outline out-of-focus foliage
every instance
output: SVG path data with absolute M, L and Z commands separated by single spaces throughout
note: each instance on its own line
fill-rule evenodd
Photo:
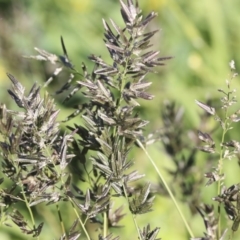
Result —
M 156 11 L 160 14 L 152 28 L 161 28 L 161 32 L 155 38 L 155 43 L 159 48 L 163 55 L 172 54 L 175 58 L 172 62 L 156 79 L 158 86 L 155 93 L 159 100 L 169 97 L 175 99 L 187 108 L 188 120 L 196 125 L 197 118 L 196 113 L 190 110 L 194 105 L 192 99 L 196 98 L 196 94 L 206 97 L 210 94 L 214 94 L 220 80 L 226 77 L 228 73 L 227 63 L 234 58 L 237 66 L 240 61 L 239 52 L 239 45 L 240 35 L 236 29 L 238 29 L 238 10 L 240 6 L 240 2 L 236 0 L 230 1 L 225 0 L 220 2 L 216 0 L 210 2 L 206 0 L 200 1 L 149 0 L 140 2 L 143 9 Z M 27 60 L 21 58 L 22 55 L 28 55 L 32 53 L 35 46 L 61 54 L 60 43 L 59 39 L 61 35 L 64 37 L 70 57 L 77 66 L 93 51 L 104 57 L 108 54 L 100 40 L 103 36 L 102 23 L 99 19 L 106 18 L 115 18 L 120 25 L 118 1 L 108 0 L 100 1 L 96 0 L 82 1 L 73 0 L 65 1 L 26 1 L 0 0 L 0 80 L 1 84 L 7 84 L 5 72 L 14 69 L 15 73 L 27 76 L 34 81 L 39 80 L 47 74 L 38 75 L 32 73 L 40 65 L 31 63 Z M 158 110 L 158 106 L 152 106 L 153 110 Z M 211 90 L 206 92 L 205 85 Z
M 154 29 L 161 28 L 161 32 L 154 37 L 154 46 L 161 51 L 161 56 L 170 55 L 174 57 L 160 72 L 157 76 L 153 76 L 154 80 L 151 90 L 155 96 L 155 103 L 144 103 L 141 112 L 153 123 L 148 128 L 155 129 L 165 126 L 164 118 L 160 119 L 160 111 L 162 103 L 165 99 L 173 100 L 184 109 L 184 117 L 181 117 L 181 124 L 190 128 L 199 128 L 200 121 L 199 110 L 195 105 L 194 99 L 207 99 L 218 95 L 217 89 L 224 85 L 224 79 L 228 77 L 229 70 L 228 63 L 232 58 L 236 61 L 236 69 L 240 69 L 240 46 L 239 17 L 240 1 L 236 0 L 229 1 L 205 0 L 201 1 L 173 0 L 140 0 L 140 5 L 146 12 L 153 10 L 159 14 L 150 27 Z M 102 18 L 108 19 L 113 17 L 120 26 L 122 24 L 119 12 L 119 2 L 115 0 L 74 0 L 60 1 L 54 0 L 28 1 L 0 0 L 0 91 L 1 101 L 7 94 L 5 90 L 10 85 L 5 72 L 10 72 L 19 78 L 24 86 L 28 89 L 36 81 L 41 84 L 48 79 L 52 72 L 51 67 L 22 57 L 24 55 L 35 55 L 34 47 L 38 47 L 60 55 L 62 50 L 59 36 L 63 36 L 70 58 L 79 70 L 83 61 L 89 63 L 86 57 L 92 53 L 100 55 L 105 59 L 109 59 L 108 53 L 104 47 L 103 36 Z M 160 234 L 163 239 L 186 239 L 185 231 L 175 210 L 166 198 L 158 198 L 151 216 L 155 225 L 160 225 L 161 229 Z M 43 239 L 49 239 L 47 234 L 50 227 L 58 237 L 59 224 L 52 212 L 44 213 L 39 206 L 37 210 L 44 219 L 47 215 L 45 230 L 46 237 Z M 167 151 L 159 151 L 154 148 L 150 150 L 154 158 L 159 158 L 159 166 L 171 168 L 175 166 L 169 162 L 169 155 Z M 14 230 L 10 234 L 1 231 L 0 239 L 20 239 L 19 233 Z M 192 221 L 193 228 L 200 234 L 204 231 L 198 227 L 202 223 L 194 217 Z M 145 161 L 142 165 L 142 172 L 149 176 L 151 169 Z M 232 181 L 239 181 L 239 177 L 233 175 L 230 167 L 229 172 Z M 208 194 L 205 200 L 212 196 L 211 189 L 204 191 L 200 195 Z M 144 162 L 143 157 L 139 153 L 134 158 Z M 239 127 L 236 126 L 233 136 L 238 137 Z M 188 137 L 184 140 L 193 148 L 194 142 L 190 143 Z M 201 154 L 199 158 L 200 163 L 205 160 Z M 55 81 L 49 88 L 54 88 L 54 84 L 62 84 Z M 239 88 L 240 84 L 236 81 L 233 85 Z M 126 230 L 126 236 L 130 235 L 132 231 Z M 183 134 L 193 134 L 190 130 Z M 67 110 L 60 114 L 70 113 Z M 142 224 L 147 220 L 141 219 Z M 182 191 L 177 189 L 177 193 Z M 172 174 L 166 173 L 167 176 Z M 127 221 L 131 221 L 130 217 Z

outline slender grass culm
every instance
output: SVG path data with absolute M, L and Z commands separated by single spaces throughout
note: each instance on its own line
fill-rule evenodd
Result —
M 149 122 L 141 117 L 140 104 L 144 100 L 150 101 L 155 97 L 147 91 L 152 83 L 147 78 L 172 57 L 160 57 L 158 49 L 154 49 L 153 38 L 159 30 L 148 28 L 151 22 L 157 15 L 156 11 L 144 16 L 137 0 L 119 0 L 120 11 L 123 22 L 121 27 L 112 19 L 108 21 L 103 19 L 104 39 L 105 46 L 111 58 L 107 61 L 96 53 L 88 57 L 93 66 L 91 71 L 83 62 L 80 70 L 70 61 L 63 37 L 59 37 L 63 52 L 60 56 L 36 47 L 37 55 L 25 57 L 26 59 L 44 61 L 54 69 L 41 88 L 35 83 L 27 94 L 21 81 L 11 74 L 7 74 L 13 86 L 8 91 L 18 110 L 12 110 L 2 103 L 0 107 L 0 159 L 1 163 L 0 178 L 0 226 L 15 229 L 22 234 L 20 239 L 101 240 L 136 239 L 143 240 L 161 240 L 160 222 L 152 222 L 146 216 L 144 226 L 137 216 L 147 214 L 158 207 L 154 202 L 156 195 L 162 195 L 172 201 L 172 207 L 179 215 L 178 224 L 184 227 L 185 239 L 198 240 L 220 240 L 233 239 L 240 222 L 240 198 L 239 183 L 227 187 L 224 165 L 225 159 L 239 158 L 240 142 L 229 139 L 229 133 L 235 123 L 239 122 L 240 109 L 232 112 L 232 107 L 236 105 L 236 92 L 232 87 L 232 83 L 236 76 L 234 61 L 230 63 L 232 74 L 227 83 L 226 90 L 219 89 L 222 99 L 206 103 L 196 100 L 196 104 L 205 111 L 202 122 L 213 117 L 217 125 L 210 132 L 200 129 L 196 137 L 196 131 L 182 125 L 183 111 L 176 102 L 166 101 L 161 110 L 161 121 L 164 127 L 145 137 L 144 131 Z M 158 139 L 164 151 L 168 155 L 174 166 L 171 170 L 167 169 L 171 181 L 167 181 L 162 174 L 166 169 L 159 169 L 155 158 L 150 155 L 146 147 Z M 140 149 L 153 168 L 152 173 L 158 176 L 159 185 L 154 184 L 147 179 L 144 174 L 140 174 L 138 159 L 132 159 L 135 147 Z M 212 200 L 218 206 L 205 204 L 198 196 L 204 181 L 203 177 L 207 178 L 206 186 L 216 184 L 217 194 Z M 195 230 L 189 220 L 189 214 L 182 210 L 179 202 L 189 206 L 192 217 L 203 218 L 206 230 L 202 237 L 195 237 Z M 197 157 L 200 151 L 208 153 L 212 161 L 206 164 L 212 170 L 205 173 L 197 165 Z M 120 221 L 128 217 L 132 223 L 133 231 L 127 224 L 121 225 Z M 72 114 L 62 117 L 64 110 L 71 108 Z M 64 79 L 62 85 L 55 84 L 58 79 Z M 176 228 L 173 223 L 168 229 L 173 232 Z M 185 140 L 188 134 L 194 141 Z M 216 134 L 216 141 L 213 140 L 212 134 Z

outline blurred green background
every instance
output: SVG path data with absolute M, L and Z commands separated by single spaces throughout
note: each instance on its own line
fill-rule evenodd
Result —
M 154 92 L 155 98 L 152 102 L 144 102 L 142 113 L 144 118 L 151 121 L 151 126 L 148 126 L 147 131 L 152 131 L 162 126 L 160 115 L 162 103 L 167 99 L 174 100 L 180 106 L 184 107 L 184 125 L 197 130 L 200 124 L 199 111 L 194 101 L 196 99 L 203 101 L 213 96 L 220 97 L 216 89 L 225 87 L 225 79 L 229 77 L 230 70 L 229 65 L 230 60 L 235 60 L 237 70 L 240 69 L 240 22 L 239 18 L 240 0 L 204 0 L 200 1 L 174 0 L 138 0 L 145 16 L 152 10 L 158 13 L 158 17 L 150 24 L 150 29 L 162 29 L 153 39 L 154 49 L 160 50 L 160 56 L 174 56 L 172 60 L 166 62 L 166 66 L 159 68 L 159 74 L 148 76 L 153 83 L 150 91 Z M 118 0 L 67 0 L 63 1 L 51 0 L 0 0 L 0 101 L 10 106 L 11 102 L 6 90 L 10 87 L 10 82 L 7 78 L 6 72 L 10 73 L 20 80 L 28 90 L 35 81 L 41 84 L 50 76 L 52 68 L 47 64 L 23 58 L 22 55 L 35 55 L 34 46 L 59 55 L 63 53 L 59 36 L 63 36 L 68 53 L 76 69 L 80 70 L 82 61 L 91 69 L 92 65 L 86 57 L 92 53 L 99 55 L 104 59 L 110 59 L 107 51 L 104 47 L 103 36 L 102 17 L 106 20 L 113 19 L 120 25 L 122 24 Z M 159 236 L 163 239 L 187 239 L 186 231 L 176 210 L 170 200 L 164 197 L 157 197 L 153 212 L 138 218 L 139 225 L 142 226 L 150 221 L 152 227 L 161 226 Z M 57 239 L 60 234 L 60 225 L 56 216 L 51 212 L 45 212 L 43 206 L 39 206 L 36 210 L 46 222 L 41 239 Z M 163 152 L 161 146 L 159 142 L 149 148 L 149 152 L 157 161 L 165 176 L 169 177 L 165 169 L 172 166 L 168 155 Z M 136 162 L 141 162 L 139 171 L 146 174 L 148 181 L 159 182 L 142 151 L 138 151 L 133 154 Z M 181 206 L 188 217 L 196 236 L 200 236 L 204 230 L 203 222 L 199 215 L 192 216 L 184 202 Z M 121 239 L 137 239 L 136 232 L 129 214 L 121 224 L 131 226 L 122 230 L 115 230 L 116 234 L 125 232 Z M 1 227 L 0 234 L 0 239 L 6 240 L 13 239 L 25 239 L 17 229 Z M 239 169 L 234 161 L 228 169 L 232 184 L 240 180 Z M 212 188 L 202 188 L 201 195 L 205 201 L 211 202 L 211 194 Z M 234 84 L 237 90 L 240 86 L 239 77 Z M 65 116 L 71 110 L 62 110 L 61 117 Z M 199 154 L 199 160 L 204 162 L 204 155 Z M 67 218 L 72 219 L 65 209 Z M 240 235 L 235 234 L 235 239 L 239 239 Z M 239 136 L 236 130 L 235 137 Z M 61 81 L 56 83 L 62 85 Z

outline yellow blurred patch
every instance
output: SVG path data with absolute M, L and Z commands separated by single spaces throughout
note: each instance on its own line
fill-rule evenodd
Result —
M 72 9 L 76 12 L 88 12 L 89 10 L 90 8 L 91 10 L 92 1 L 86 0 L 85 1 L 79 0 L 70 0 L 69 2 L 71 6 L 70 9 Z
M 166 0 L 149 0 L 148 3 L 147 7 L 149 10 L 153 10 L 153 11 L 161 8 L 166 4 Z
M 192 53 L 188 58 L 188 63 L 189 67 L 195 70 L 199 69 L 201 67 L 202 63 L 202 59 L 200 55 L 196 53 Z
M 0 61 L 0 82 L 4 81 L 2 80 L 5 79 L 6 79 L 6 70 L 4 66 L 2 61 Z

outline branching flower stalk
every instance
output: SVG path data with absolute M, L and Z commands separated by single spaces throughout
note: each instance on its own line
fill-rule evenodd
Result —
M 222 240 L 226 234 L 227 230 L 226 228 L 222 233 L 222 226 L 221 220 L 222 216 L 221 211 L 222 204 L 228 217 L 233 223 L 232 228 L 232 232 L 237 231 L 240 220 L 238 216 L 238 209 L 240 206 L 240 202 L 238 202 L 238 195 L 240 200 L 240 191 L 239 184 L 232 185 L 228 189 L 224 185 L 224 174 L 223 163 L 224 159 L 231 159 L 234 157 L 239 157 L 239 153 L 240 145 L 239 141 L 234 140 L 226 141 L 226 135 L 228 131 L 232 129 L 232 124 L 240 121 L 239 115 L 240 113 L 240 109 L 233 113 L 229 113 L 230 111 L 230 107 L 237 102 L 235 94 L 236 90 L 231 88 L 232 81 L 238 74 L 234 72 L 235 68 L 234 61 L 230 61 L 230 66 L 232 73 L 230 80 L 226 80 L 227 92 L 221 89 L 217 90 L 223 94 L 221 101 L 222 108 L 224 112 L 222 117 L 218 115 L 214 107 L 208 105 L 203 103 L 196 100 L 197 105 L 203 109 L 209 114 L 212 115 L 219 124 L 222 129 L 222 134 L 220 143 L 220 147 L 219 151 L 216 149 L 215 142 L 211 137 L 210 134 L 199 131 L 198 134 L 199 139 L 203 142 L 203 145 L 198 147 L 198 149 L 204 152 L 211 153 L 218 153 L 219 155 L 217 167 L 211 172 L 206 173 L 205 176 L 209 181 L 205 184 L 208 186 L 217 181 L 217 196 L 212 199 L 218 202 L 218 217 L 210 223 L 205 221 L 205 223 L 208 233 L 208 239 L 215 239 Z M 206 213 L 210 212 L 206 207 L 205 210 L 203 208 L 202 210 L 198 209 L 199 213 L 204 217 L 203 209 Z M 237 202 L 234 204 L 232 203 Z
M 224 123 L 222 125 L 223 131 L 222 135 L 221 144 L 220 157 L 218 165 L 219 176 L 221 176 L 223 171 L 223 160 L 225 156 L 224 155 L 225 150 L 224 146 L 226 133 L 231 129 L 232 129 L 231 125 L 232 123 L 231 116 L 229 116 L 229 107 L 233 104 L 237 102 L 235 96 L 231 96 L 234 94 L 235 94 L 235 90 L 231 90 L 231 84 L 232 80 L 238 75 L 235 73 L 233 73 L 230 79 L 231 80 L 226 80 L 226 83 L 228 91 L 227 93 L 223 92 L 225 96 L 222 100 L 223 104 L 223 108 L 225 112 L 224 121 Z M 220 204 L 219 202 L 219 206 L 218 229 L 218 236 L 216 237 L 220 238 L 221 234 L 221 209 Z M 220 195 L 221 193 L 221 181 L 218 181 L 218 189 L 217 194 Z M 233 61 L 231 62 L 230 63 L 231 71 L 235 71 L 235 66 Z
M 225 137 L 226 133 L 230 130 L 230 124 L 228 116 L 228 109 L 230 108 L 225 108 L 225 113 L 224 120 L 225 118 L 222 128 L 223 126 L 223 130 L 222 137 L 220 146 L 220 154 L 219 158 L 218 167 L 217 166 L 219 176 L 221 176 L 223 173 L 223 161 L 224 147 Z M 219 239 L 221 235 L 221 203 L 219 203 L 218 210 L 218 233 L 217 238 Z M 220 195 L 221 191 L 221 189 L 222 181 L 218 181 L 217 191 L 217 195 Z M 228 92 L 227 95 L 227 102 L 231 101 L 230 97 L 232 92 Z M 230 85 L 231 84 L 227 84 L 229 91 Z

